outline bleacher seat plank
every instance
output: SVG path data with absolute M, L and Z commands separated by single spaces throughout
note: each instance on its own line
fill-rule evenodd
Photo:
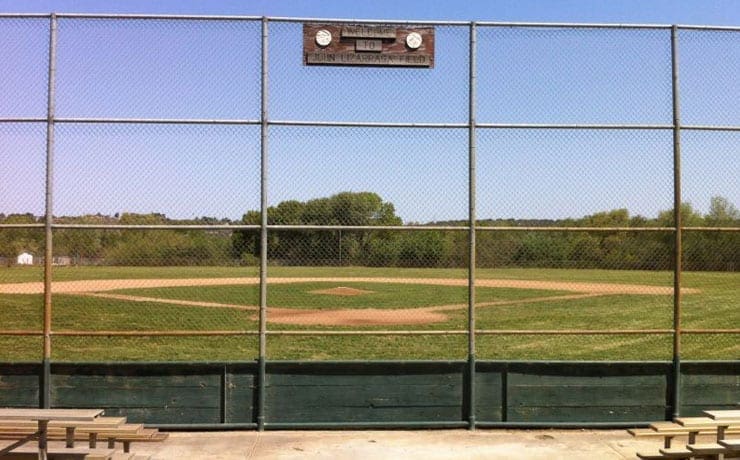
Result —
M 662 454 L 658 452 L 651 453 L 637 452 L 637 457 L 644 460 L 664 460 L 668 457 L 666 457 Z
M 719 444 L 715 443 L 708 443 L 706 444 L 687 444 L 686 448 L 698 455 L 714 455 L 718 454 L 725 453 L 727 449 L 723 446 Z
M 717 425 L 703 426 L 687 426 L 676 424 L 671 424 L 670 422 L 667 424 L 651 424 L 649 429 L 632 429 L 641 436 L 650 436 L 649 430 L 653 432 L 655 437 L 664 434 L 672 434 L 679 435 L 686 434 L 690 432 L 695 432 L 701 435 L 712 435 L 717 433 Z M 740 425 L 731 425 L 725 430 L 725 434 L 740 434 Z M 628 432 L 632 433 L 629 429 Z
M 740 425 L 740 421 L 731 420 L 731 419 L 722 420 L 718 420 L 712 419 L 708 417 L 688 417 L 684 418 L 677 418 L 676 421 L 678 424 L 688 428 L 704 428 L 708 427 L 710 428 L 720 426 L 725 426 Z
M 665 423 L 655 424 L 657 423 L 650 424 L 650 428 L 657 433 L 668 433 L 683 434 L 691 431 L 696 432 L 702 431 L 714 433 L 717 429 L 712 429 L 712 427 L 700 427 L 686 426 L 675 423 L 667 422 L 669 423 Z
M 662 458 L 679 459 L 687 459 L 695 455 L 692 451 L 689 450 L 685 447 L 673 447 L 671 448 L 660 448 L 659 451 L 664 457 Z
M 85 430 L 75 431 L 74 436 L 74 441 L 87 441 L 89 448 L 97 448 L 97 441 L 107 442 L 109 450 L 114 447 L 116 442 L 122 443 L 125 454 L 130 451 L 131 444 L 135 442 L 162 442 L 168 438 L 168 433 L 162 433 L 155 429 L 149 429 L 145 428 L 140 424 L 128 424 L 119 429 Z M 0 439 L 13 440 L 35 433 L 35 429 L 31 428 L 12 429 L 6 428 L 0 428 Z M 67 441 L 66 433 L 66 429 L 56 428 L 48 432 L 47 438 L 51 441 Z M 67 443 L 67 447 L 74 444 Z
M 92 421 L 87 422 L 71 421 L 60 421 L 54 420 L 49 422 L 48 428 L 64 428 L 72 426 L 78 428 L 90 426 L 91 427 L 112 427 L 114 428 L 126 423 L 126 417 L 100 417 Z M 17 420 L 13 421 L 7 420 L 0 420 L 0 428 L 9 427 L 14 428 L 26 427 L 37 428 L 37 422 L 29 420 Z
M 125 417 L 98 417 L 103 410 L 52 409 L 52 410 L 0 409 L 0 450 L 12 450 L 5 458 L 18 460 L 28 458 L 36 459 L 39 454 L 38 446 L 34 443 L 23 444 L 18 440 L 32 439 L 36 436 L 41 424 L 38 420 L 45 420 L 48 458 L 62 460 L 80 459 L 99 460 L 149 460 L 148 456 L 137 456 L 130 453 L 131 442 L 159 442 L 168 438 L 167 433 L 161 433 L 156 429 L 147 429 L 141 424 L 128 424 Z M 97 440 L 108 441 L 108 448 L 97 447 Z M 122 442 L 124 452 L 115 451 L 115 442 Z M 88 442 L 86 447 L 74 445 L 76 440 Z
M 740 420 L 740 410 L 708 410 L 702 412 L 710 418 L 719 421 L 731 420 L 735 419 L 736 420 Z
M 56 418 L 62 417 L 66 420 L 84 422 L 93 420 L 104 412 L 102 409 L 34 409 L 12 408 L 0 408 L 0 419 L 11 420 L 52 420 Z
M 89 433 L 93 432 L 98 433 L 99 436 L 105 436 L 113 434 L 133 434 L 138 433 L 144 430 L 144 426 L 141 424 L 126 424 L 120 426 L 116 428 L 106 428 L 98 429 L 91 427 L 86 427 L 75 431 L 79 431 L 81 433 Z
M 92 449 L 85 447 L 81 447 L 67 448 L 64 444 L 50 443 L 47 449 L 47 455 L 50 460 L 55 459 L 61 460 L 74 459 L 99 460 L 107 460 L 111 458 L 116 450 L 106 448 Z M 7 458 L 16 460 L 25 459 L 37 459 L 39 451 L 37 446 L 33 445 L 25 445 L 15 449 L 9 454 Z
M 142 424 L 125 424 L 118 427 L 104 426 L 99 427 L 85 426 L 75 430 L 75 434 L 82 434 L 86 435 L 91 432 L 100 433 L 114 433 L 118 432 L 123 433 L 135 433 L 144 429 Z M 25 433 L 29 434 L 34 433 L 37 431 L 36 427 L 27 426 L 17 427 L 6 427 L 0 426 L 0 433 Z M 53 427 L 46 429 L 50 436 L 55 435 L 65 435 L 67 428 L 59 427 Z
M 130 451 L 130 444 L 133 442 L 161 442 L 167 439 L 168 435 L 167 433 L 162 433 L 155 429 L 146 429 L 139 433 L 134 433 L 124 434 L 117 436 L 108 437 L 108 447 L 112 449 L 117 441 L 123 444 L 124 452 L 127 453 Z
M 96 437 L 106 437 L 120 435 L 129 435 L 138 433 L 144 430 L 143 425 L 138 424 L 136 425 L 123 425 L 117 429 L 106 427 L 99 429 L 88 427 L 74 431 L 74 440 L 81 441 L 88 440 L 90 435 L 94 433 Z M 28 427 L 16 428 L 10 428 L 0 427 L 0 439 L 13 439 L 30 435 L 36 433 L 36 429 Z M 52 428 L 47 431 L 47 438 L 51 440 L 67 440 L 67 429 L 57 428 Z
M 729 450 L 735 452 L 740 452 L 740 439 L 726 439 L 719 441 L 719 444 L 725 447 Z
M 703 412 L 707 417 L 683 417 L 677 418 L 673 421 L 657 421 L 650 424 L 649 429 L 641 428 L 633 428 L 627 430 L 630 435 L 637 438 L 644 437 L 663 437 L 665 446 L 657 452 L 637 452 L 637 458 L 649 460 L 678 459 L 713 458 L 717 459 L 726 458 L 740 458 L 740 439 L 726 439 L 725 436 L 740 434 L 740 411 L 713 411 L 709 410 Z M 688 436 L 688 442 L 685 447 L 671 447 L 671 442 L 678 436 Z M 716 442 L 700 443 L 696 442 L 697 436 L 716 435 Z

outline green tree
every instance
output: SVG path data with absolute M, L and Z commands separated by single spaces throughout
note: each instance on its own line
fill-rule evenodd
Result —
M 736 226 L 740 225 L 740 211 L 726 198 L 719 196 L 715 196 L 710 199 L 710 206 L 709 213 L 704 217 L 708 226 L 713 226 L 717 227 L 726 226 Z
M 67 256 L 71 257 L 76 264 L 83 258 L 98 258 L 103 257 L 105 246 L 110 247 L 115 236 L 114 232 L 105 230 L 95 229 L 66 229 L 54 232 L 54 254 L 57 256 Z M 56 223 L 69 224 L 112 224 L 118 222 L 113 218 L 99 214 L 70 217 L 61 217 L 56 219 Z
M 219 232 L 207 232 L 200 230 L 169 230 L 152 229 L 148 230 L 120 230 L 115 242 L 105 251 L 107 262 L 116 265 L 135 265 L 154 266 L 177 265 L 218 265 L 230 262 L 228 247 L 229 243 L 228 237 Z M 159 213 L 143 214 L 125 213 L 120 216 L 119 223 L 129 225 L 156 225 L 186 223 L 182 221 L 174 221 Z
M 8 258 L 10 262 L 14 262 L 14 260 L 21 252 L 28 252 L 36 256 L 41 256 L 44 250 L 44 234 L 43 229 L 15 228 L 0 229 L 0 256 Z M 24 214 L 11 214 L 3 217 L 0 223 L 7 224 L 36 224 L 42 221 L 29 213 Z
M 384 202 L 380 196 L 371 192 L 342 192 L 332 196 L 314 199 L 303 202 L 295 200 L 285 201 L 267 209 L 268 225 L 349 225 L 358 226 L 401 225 L 402 221 L 395 213 L 395 207 L 390 203 Z M 367 263 L 370 249 L 377 251 L 378 245 L 371 244 L 375 239 L 390 239 L 389 233 L 363 230 L 338 231 L 280 230 L 271 232 L 268 244 L 268 250 L 271 258 L 280 259 L 286 262 L 307 264 L 335 262 L 333 263 Z M 232 249 L 235 255 L 241 258 L 248 254 L 252 257 L 260 257 L 259 230 L 235 231 L 232 241 Z M 261 217 L 259 211 L 249 211 L 242 218 L 242 224 L 260 224 Z
M 702 249 L 696 254 L 692 254 L 695 260 L 691 260 L 690 269 L 701 270 L 723 270 L 734 271 L 740 269 L 740 234 L 733 232 L 703 232 L 700 234 L 688 235 L 689 240 L 696 240 L 693 245 Z M 740 211 L 726 198 L 719 196 L 711 197 L 709 212 L 705 217 L 706 225 L 710 227 L 740 227 Z

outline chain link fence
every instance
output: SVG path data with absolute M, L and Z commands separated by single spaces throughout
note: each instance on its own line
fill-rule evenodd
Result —
M 302 58 L 303 22 L 288 19 L 53 16 L 40 17 L 0 16 L 0 35 L 6 63 L 0 73 L 0 239 L 0 361 L 178 361 L 439 359 L 566 360 L 735 360 L 739 358 L 740 178 L 740 110 L 731 95 L 740 93 L 740 31 L 679 27 L 434 23 L 435 57 L 432 69 L 305 66 Z

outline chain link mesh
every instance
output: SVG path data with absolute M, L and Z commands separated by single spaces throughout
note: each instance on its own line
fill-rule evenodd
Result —
M 358 331 L 366 335 L 318 337 L 270 335 L 267 352 L 270 359 L 402 359 L 411 355 L 420 359 L 434 356 L 452 359 L 465 355 L 465 348 L 449 349 L 450 344 L 464 344 L 467 306 L 466 235 L 460 232 L 424 231 L 347 230 L 274 231 L 268 243 L 270 269 L 267 303 L 268 332 L 318 330 L 336 332 Z M 411 335 L 424 331 L 445 331 L 444 335 Z M 463 333 L 461 337 L 449 336 L 448 331 Z M 377 331 L 392 331 L 398 335 L 390 335 Z
M 457 359 L 465 359 L 467 355 L 467 337 L 459 335 L 409 336 L 381 336 L 269 336 L 269 358 L 275 360 L 304 360 L 308 361 L 337 360 L 399 360 L 416 359 L 420 360 Z
M 559 335 L 555 334 L 539 335 L 521 333 L 514 335 L 477 335 L 477 358 L 483 359 L 534 360 L 613 361 L 625 361 L 670 360 L 672 355 L 672 338 L 670 334 L 656 335 L 627 335 L 623 334 L 605 335 L 590 334 L 580 335 Z
M 232 122 L 261 118 L 261 20 L 58 19 L 56 117 L 97 119 L 55 122 L 53 185 L 53 361 L 222 361 L 255 359 L 258 355 L 261 175 L 261 127 Z M 477 122 L 490 123 L 652 125 L 650 129 L 477 128 L 476 201 L 477 221 L 475 311 L 478 359 L 667 360 L 672 355 L 673 271 L 676 267 L 673 222 L 673 131 L 652 126 L 672 124 L 670 30 L 479 26 L 477 30 Z M 268 228 L 267 358 L 313 360 L 352 359 L 464 359 L 467 355 L 469 247 L 469 130 L 469 26 L 435 26 L 435 61 L 432 69 L 303 66 L 301 23 L 269 22 L 268 120 L 315 122 L 312 126 L 269 125 L 267 143 L 267 221 L 270 226 L 313 226 L 309 228 Z M 683 255 L 683 359 L 737 359 L 739 237 L 737 131 L 699 131 L 682 129 Z M 41 337 L 10 335 L 41 330 L 44 229 L 12 228 L 7 224 L 42 224 L 45 211 L 46 124 L 0 121 L 0 360 L 37 360 L 41 354 Z M 738 32 L 679 31 L 682 123 L 731 126 L 740 123 L 732 94 L 737 94 Z M 1 19 L 0 32 L 8 65 L 0 68 L 0 117 L 46 117 L 49 19 Z M 329 122 L 457 124 L 445 127 L 329 127 Z M 159 118 L 189 123 L 112 123 L 104 118 Z M 380 228 L 410 225 L 446 227 L 442 230 Z M 30 267 L 18 262 L 23 251 L 34 257 Z M 201 228 L 151 229 L 184 224 Z
M 671 100 L 670 36 L 667 30 L 635 30 L 613 29 L 490 27 L 480 26 L 478 30 L 477 55 L 477 75 L 478 79 L 477 102 L 478 121 L 489 123 L 552 123 L 557 124 L 580 123 L 664 124 L 672 121 Z
M 256 126 L 115 124 L 64 124 L 57 127 L 55 155 L 55 215 L 85 216 L 99 214 L 116 217 L 124 224 L 165 224 L 166 218 L 187 219 L 200 219 L 200 223 L 220 223 L 238 219 L 245 211 L 259 207 L 259 130 Z
M 389 214 L 388 219 L 378 216 L 378 224 L 397 225 L 401 223 L 461 220 L 467 215 L 467 131 L 455 129 L 362 128 L 274 127 L 270 130 L 269 199 L 272 207 L 291 200 L 307 201 L 336 195 L 343 192 L 367 192 L 375 194 L 391 205 L 392 209 L 383 209 Z M 318 225 L 366 225 L 356 218 L 338 213 L 330 221 L 315 219 L 305 222 Z M 389 216 L 392 210 L 396 217 Z
M 61 18 L 58 27 L 57 80 L 57 115 L 62 117 L 256 119 L 260 114 L 261 25 L 259 21 L 226 20 L 214 21 L 195 20 L 123 19 L 79 19 Z
M 683 239 L 683 266 L 686 271 L 683 275 L 683 285 L 695 290 L 697 294 L 685 295 L 682 300 L 682 324 L 685 329 L 706 329 L 715 330 L 719 329 L 740 330 L 740 313 L 737 300 L 740 295 L 740 284 L 737 279 L 738 266 L 740 262 L 740 232 L 727 233 L 709 232 L 686 232 Z M 704 341 L 704 350 L 713 353 L 719 353 L 719 349 L 713 350 L 713 340 L 718 336 L 711 334 L 698 334 L 692 339 L 695 346 Z M 739 355 L 735 352 L 734 356 L 725 356 L 725 358 L 735 358 Z
M 706 334 L 686 333 L 682 334 L 682 358 L 688 360 L 736 360 L 740 355 L 740 333 L 725 333 Z M 736 331 L 738 327 L 737 320 L 734 325 Z
M 737 181 L 740 176 L 740 132 L 694 131 L 683 131 L 681 136 L 682 144 L 682 200 L 685 204 L 681 214 L 685 227 L 740 227 L 740 186 Z
M 211 360 L 237 356 L 254 337 L 235 336 L 246 333 L 256 334 L 259 299 L 259 280 L 255 267 L 242 267 L 232 247 L 233 236 L 230 230 L 119 230 L 66 229 L 55 231 L 55 281 L 53 289 L 53 323 L 55 332 L 72 333 L 150 333 L 156 337 L 73 337 L 55 337 L 56 359 L 73 360 L 81 358 L 83 350 L 88 350 L 93 361 L 102 355 L 126 360 L 146 357 L 150 360 Z M 242 343 L 234 350 L 221 350 L 228 343 Z M 225 334 L 217 337 L 196 335 L 204 332 Z M 183 334 L 177 337 L 159 336 L 167 333 Z M 135 350 L 128 350 L 127 345 L 136 344 Z M 75 218 L 66 218 L 61 221 L 74 222 Z M 254 354 L 242 358 L 255 358 Z
M 18 292 L 12 287 L 17 283 L 31 283 L 38 287 L 43 285 L 44 231 L 36 228 L 0 228 L 0 299 L 0 361 L 39 361 L 42 357 L 42 340 L 40 336 L 26 336 L 10 335 L 6 333 L 25 331 L 36 334 L 42 333 L 43 295 L 39 292 Z M 43 223 L 44 202 L 45 166 L 45 125 L 33 123 L 23 124 L 3 122 L 0 126 L 0 203 L 0 225 L 35 225 Z M 1 98 L 9 102 L 7 108 L 11 108 L 13 97 Z M 10 33 L 15 29 L 9 26 L 9 30 L 0 30 L 0 34 Z
M 694 131 L 683 131 L 682 136 L 682 223 L 690 229 L 683 233 L 682 255 L 683 285 L 700 290 L 700 295 L 685 296 L 682 300 L 682 326 L 687 329 L 711 329 L 740 330 L 740 310 L 737 303 L 740 298 L 740 283 L 737 276 L 740 265 L 740 231 L 720 231 L 719 229 L 737 229 L 740 225 L 740 187 L 737 179 L 740 175 L 740 163 L 738 159 L 740 140 L 740 132 Z M 682 338 L 683 355 L 688 359 L 736 359 L 740 354 L 737 345 L 738 334 L 686 334 Z M 704 118 L 705 123 L 731 122 L 731 118 L 719 119 Z M 701 226 L 704 230 L 692 229 Z M 718 77 L 713 75 L 708 77 L 713 79 Z M 726 38 L 723 34 L 716 37 Z
M 45 170 L 46 166 L 45 141 L 46 126 L 38 123 L 0 123 L 0 180 L 0 215 L 27 214 L 34 216 L 40 216 L 44 214 L 45 202 Z
M 740 125 L 740 107 L 737 103 L 736 95 L 740 94 L 740 81 L 737 77 L 740 72 L 740 31 L 711 31 L 681 30 L 678 36 L 678 44 L 680 52 L 680 85 L 681 117 L 683 124 L 696 125 Z
M 47 73 L 48 67 L 49 19 L 25 18 L 0 18 L 0 42 L 3 46 L 2 63 L 0 67 L 0 79 L 3 83 L 0 87 L 0 117 L 28 117 L 45 118 L 47 114 L 47 94 L 48 82 Z
M 653 279 L 651 284 L 672 286 L 672 276 L 669 272 L 673 268 L 674 238 L 672 231 L 640 232 L 608 231 L 539 231 L 535 227 L 527 231 L 478 231 L 476 240 L 477 264 L 482 273 L 488 273 L 488 269 L 510 269 L 511 275 L 526 277 L 528 273 L 532 273 L 532 280 L 545 282 L 559 279 L 556 272 L 545 269 L 566 270 L 560 280 L 565 283 L 585 281 L 598 282 L 642 282 L 641 275 L 637 272 L 650 271 Z M 622 270 L 626 272 L 598 273 L 598 280 L 591 271 L 596 270 Z M 491 271 L 492 276 L 510 276 L 505 272 Z M 636 272 L 632 276 L 627 270 Z
M 44 303 L 43 294 L 38 291 L 43 285 L 44 231 L 34 228 L 0 228 L 0 362 L 27 361 L 39 361 L 42 356 L 43 309 Z M 4 215 L 0 212 L 0 224 L 29 224 L 38 222 L 34 216 L 27 214 L 18 214 Z M 26 292 L 18 283 L 26 283 L 36 287 L 35 291 Z M 9 335 L 9 333 L 21 333 L 23 330 L 36 336 Z
M 554 232 L 550 231 L 504 232 L 478 231 L 476 293 L 495 286 L 493 298 L 488 302 L 477 301 L 476 324 L 478 329 L 484 331 L 535 331 L 510 335 L 477 334 L 478 355 L 486 359 L 628 359 L 662 359 L 671 354 L 669 332 L 659 336 L 642 334 L 618 335 L 618 331 L 668 329 L 672 327 L 673 298 L 672 275 L 673 232 L 640 233 L 630 232 Z M 604 335 L 558 335 L 557 331 L 569 332 L 600 331 Z M 644 346 L 654 347 L 660 345 L 660 350 L 650 350 L 650 358 L 643 356 Z
M 43 338 L 39 335 L 13 335 L 0 333 L 0 360 L 7 363 L 18 362 L 40 362 L 43 358 Z
M 435 26 L 435 60 L 433 69 L 339 67 L 319 66 L 304 66 L 302 52 L 302 23 L 271 23 L 269 27 L 270 117 L 277 120 L 392 122 L 465 123 L 468 116 L 468 54 L 469 32 L 466 26 Z
M 215 362 L 228 362 L 252 360 L 258 356 L 258 344 L 256 335 L 242 336 L 204 336 L 192 335 L 179 337 L 159 337 L 155 336 L 135 337 L 105 336 L 107 337 L 54 336 L 52 356 L 53 361 L 80 363 L 108 361 L 113 362 L 131 361 L 160 362 L 164 361 Z
M 630 218 L 637 225 L 642 225 L 645 218 L 656 218 L 660 211 L 672 209 L 672 142 L 670 131 L 486 129 L 478 129 L 477 196 L 478 217 L 486 226 L 486 220 L 507 219 L 531 220 L 535 224 L 547 224 L 556 219 L 571 220 L 586 217 L 595 226 L 630 226 Z

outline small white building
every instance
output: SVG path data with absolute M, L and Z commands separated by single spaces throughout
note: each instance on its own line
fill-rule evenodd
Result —
M 33 255 L 29 253 L 25 252 L 18 255 L 17 260 L 17 264 L 20 265 L 32 265 L 33 263 Z

